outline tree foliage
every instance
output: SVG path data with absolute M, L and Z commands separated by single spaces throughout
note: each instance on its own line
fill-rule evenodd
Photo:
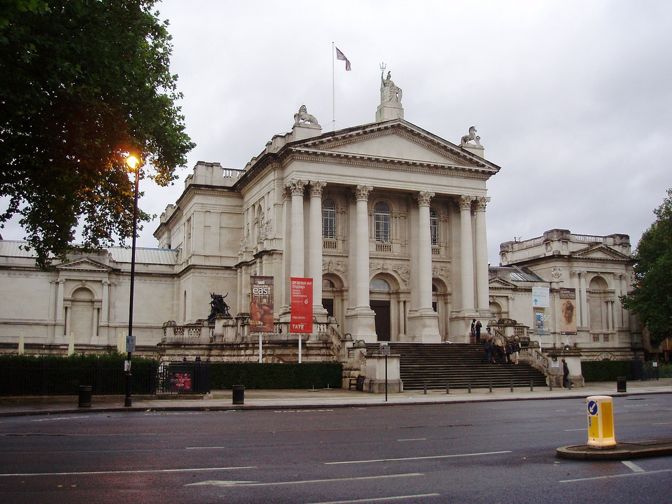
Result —
M 635 254 L 635 281 L 634 290 L 627 296 L 623 298 L 624 306 L 638 315 L 641 321 L 648 329 L 651 336 L 651 344 L 657 345 L 668 336 L 672 336 L 672 189 L 668 189 L 667 196 L 661 205 L 654 212 L 656 220 L 642 236 Z
M 181 97 L 176 86 L 177 76 L 170 73 L 169 62 L 172 48 L 166 22 L 161 22 L 153 8 L 154 0 L 0 0 L 0 199 L 0 225 L 18 214 L 29 245 L 36 250 L 40 265 L 48 265 L 51 256 L 64 254 L 72 244 L 78 224 L 85 249 L 114 244 L 132 235 L 133 184 L 124 161 L 127 152 L 138 152 L 145 163 L 145 172 L 160 185 L 167 185 L 176 179 L 175 169 L 186 164 L 186 155 L 194 145 L 185 132 L 184 119 L 176 103 Z M 147 214 L 140 212 L 140 220 L 149 220 Z

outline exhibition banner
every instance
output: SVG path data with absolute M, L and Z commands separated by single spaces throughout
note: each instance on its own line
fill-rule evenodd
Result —
M 250 310 L 250 332 L 259 332 L 270 333 L 274 331 L 273 297 L 273 276 L 250 276 L 251 289 Z
M 559 292 L 560 304 L 560 330 L 561 334 L 577 334 L 576 307 L 576 292 L 574 288 L 561 288 Z
M 290 279 L 291 285 L 290 289 L 291 295 L 291 302 L 290 333 L 312 333 L 313 329 L 313 278 L 306 278 L 293 277 Z

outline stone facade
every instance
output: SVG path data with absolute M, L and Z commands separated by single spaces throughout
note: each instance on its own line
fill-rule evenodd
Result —
M 293 359 L 294 348 L 285 350 L 290 312 L 289 277 L 312 277 L 316 332 L 305 341 L 319 358 L 338 358 L 349 342 L 468 342 L 471 319 L 513 318 L 528 326 L 543 346 L 576 343 L 595 352 L 628 351 L 637 337 L 636 323 L 621 306 L 618 296 L 627 292 L 632 273 L 628 236 L 586 237 L 555 229 L 534 240 L 501 244 L 501 268 L 488 271 L 486 220 L 488 179 L 501 169 L 484 158 L 484 149 L 474 127 L 455 144 L 402 119 L 401 91 L 389 78 L 381 81 L 381 99 L 376 122 L 325 133 L 304 105 L 295 116 L 292 131 L 275 137 L 242 169 L 226 169 L 218 163 L 197 162 L 178 200 L 166 207 L 155 234 L 159 249 L 138 249 L 135 286 L 134 331 L 139 349 L 149 353 L 181 345 L 192 353 L 207 353 L 216 344 L 224 356 L 255 358 L 249 347 L 257 341 L 247 326 L 252 274 L 274 277 L 275 332 L 264 335 L 265 343 L 275 345 L 277 362 Z M 95 254 L 73 255 L 50 271 L 37 271 L 33 257 L 18 242 L 0 241 L 0 344 L 7 351 L 21 342 L 37 352 L 58 351 L 73 345 L 81 352 L 117 348 L 123 352 L 128 320 L 130 249 L 112 248 Z M 571 287 L 576 290 L 579 321 L 576 336 L 560 335 L 557 322 L 560 288 Z M 210 293 L 226 294 L 233 321 L 217 329 L 203 323 L 209 313 Z M 531 306 L 532 286 L 549 286 L 552 304 L 542 315 L 547 332 L 535 333 L 535 313 Z M 523 268 L 530 274 L 527 278 L 510 274 Z
M 641 329 L 638 320 L 622 307 L 619 297 L 628 293 L 633 280 L 633 262 L 629 237 L 621 234 L 602 236 L 574 234 L 567 230 L 553 229 L 536 238 L 520 241 L 507 242 L 500 245 L 500 267 L 490 269 L 490 306 L 493 317 L 514 319 L 530 328 L 530 337 L 544 348 L 567 346 L 580 349 L 583 359 L 615 359 L 631 357 L 633 352 L 642 349 Z M 563 289 L 574 293 L 575 319 L 576 331 L 563 331 L 562 317 Z M 547 287 L 550 301 L 547 307 L 533 307 L 532 287 Z

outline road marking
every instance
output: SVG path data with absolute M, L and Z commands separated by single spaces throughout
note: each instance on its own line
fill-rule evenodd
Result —
M 284 410 L 274 410 L 274 413 L 302 413 L 323 412 L 332 412 L 335 410 L 331 409 L 288 409 Z
M 437 497 L 441 495 L 437 493 L 431 493 L 429 494 L 418 494 L 414 495 L 394 496 L 387 497 L 371 498 L 351 500 L 329 501 L 316 502 L 310 504 L 350 504 L 368 502 L 390 501 L 397 500 L 416 499 L 428 497 Z
M 220 449 L 224 449 L 231 448 L 229 445 L 228 447 L 222 446 L 196 446 L 192 447 L 185 447 L 186 450 L 203 450 Z
M 61 476 L 94 475 L 136 474 L 155 473 L 175 473 L 198 472 L 226 471 L 231 470 L 256 469 L 256 466 L 237 466 L 235 467 L 219 467 L 164 469 L 128 470 L 92 471 L 56 472 L 34 473 L 0 473 L 0 477 L 20 477 L 43 476 Z
M 656 470 L 644 472 L 637 472 L 606 476 L 601 476 L 584 478 L 580 478 L 568 480 L 560 480 L 559 483 L 567 483 L 600 480 L 611 479 L 628 477 L 666 473 L 672 472 L 672 469 L 664 469 L 660 470 Z
M 653 423 L 650 425 L 672 425 L 672 422 L 659 422 L 657 423 Z
M 249 487 L 277 486 L 284 485 L 312 484 L 319 483 L 329 483 L 347 481 L 355 481 L 385 479 L 423 476 L 423 473 L 403 473 L 397 474 L 374 476 L 351 477 L 341 478 L 334 478 L 307 480 L 290 481 L 268 482 L 231 481 L 221 480 L 211 480 L 195 483 L 186 484 L 185 487 L 196 486 L 210 486 L 229 487 L 233 486 L 240 487 L 244 486 Z
M 426 438 L 408 438 L 406 439 L 397 439 L 398 442 L 405 442 L 422 441 L 426 441 Z
M 60 417 L 49 417 L 41 419 L 33 419 L 30 421 L 35 422 L 56 421 L 65 420 L 76 419 L 89 418 L 86 414 L 82 416 L 78 416 Z
M 511 453 L 511 451 L 497 451 L 495 452 L 487 452 L 463 454 L 440 455 L 430 456 L 409 457 L 397 458 L 389 458 L 379 459 L 361 460 L 326 462 L 323 464 L 327 465 L 358 464 L 382 462 L 403 461 L 438 459 L 458 458 L 467 457 L 493 455 Z
M 585 431 L 588 429 L 585 427 L 582 428 L 568 429 L 563 430 L 566 432 L 584 431 Z
M 645 472 L 645 470 L 636 464 L 630 461 L 622 461 L 623 464 L 634 472 L 638 473 L 643 472 Z

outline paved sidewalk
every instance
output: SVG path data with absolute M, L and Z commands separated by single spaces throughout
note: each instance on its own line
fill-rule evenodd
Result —
M 471 393 L 464 389 L 451 389 L 448 395 L 445 390 L 413 391 L 388 395 L 387 403 L 384 394 L 374 394 L 338 389 L 292 390 L 244 390 L 244 405 L 232 405 L 232 390 L 215 391 L 205 396 L 185 396 L 160 399 L 150 396 L 133 396 L 133 407 L 125 408 L 123 396 L 93 396 L 91 408 L 78 408 L 78 396 L 20 397 L 0 398 L 0 416 L 9 416 L 97 412 L 134 411 L 203 411 L 265 409 L 301 409 L 423 404 L 460 403 L 468 402 L 583 398 L 593 395 L 609 395 L 613 397 L 643 394 L 672 393 L 672 377 L 653 381 L 637 381 L 627 382 L 627 393 L 616 393 L 616 382 L 592 383 L 585 387 L 568 390 L 535 387 L 532 392 L 529 388 L 515 388 L 512 393 L 509 388 L 495 389 L 491 392 L 487 389 L 473 389 Z

